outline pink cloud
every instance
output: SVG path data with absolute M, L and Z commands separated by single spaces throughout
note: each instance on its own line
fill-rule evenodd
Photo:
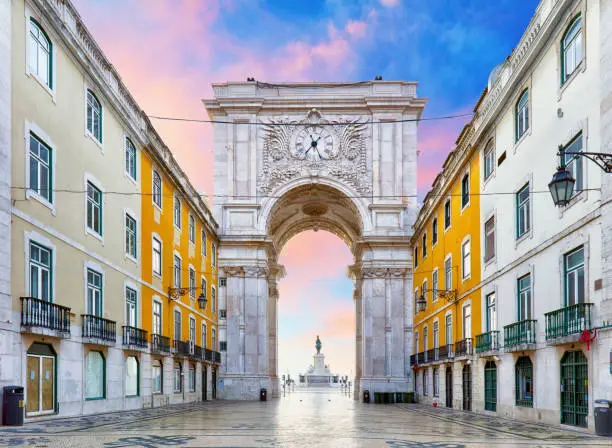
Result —
M 366 22 L 362 21 L 355 21 L 349 20 L 346 25 L 345 29 L 349 35 L 355 38 L 361 38 L 365 36 L 366 32 L 367 26 Z
M 394 7 L 398 5 L 399 4 L 399 0 L 380 0 L 381 5 L 382 5 L 386 7 Z

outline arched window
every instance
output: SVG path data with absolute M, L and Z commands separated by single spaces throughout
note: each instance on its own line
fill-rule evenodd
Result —
M 87 90 L 87 130 L 98 142 L 102 143 L 102 107 L 96 96 L 95 96 L 91 90 Z
M 136 149 L 133 143 L 130 139 L 126 137 L 125 140 L 125 171 L 133 180 L 137 179 L 136 153 Z
M 30 72 L 35 74 L 39 78 L 50 88 L 52 88 L 52 43 L 46 34 L 40 26 L 34 19 L 30 19 L 29 54 L 29 64 Z
M 105 359 L 102 353 L 98 351 L 90 351 L 86 357 L 86 399 L 90 400 L 93 399 L 105 399 Z
M 515 366 L 516 394 L 516 405 L 524 407 L 533 407 L 533 367 L 531 359 L 527 356 L 522 356 L 517 359 Z
M 487 180 L 491 175 L 494 171 L 495 167 L 495 149 L 493 143 L 493 139 L 490 139 L 486 145 L 484 151 L 483 157 L 484 167 L 484 179 Z
M 139 364 L 137 358 L 133 356 L 129 356 L 126 360 L 126 370 L 125 395 L 129 397 L 130 396 L 139 396 Z
M 570 78 L 582 61 L 583 55 L 583 50 L 582 46 L 583 42 L 582 29 L 582 19 L 580 14 L 574 18 L 566 30 L 561 41 L 561 84 L 565 83 L 566 80 Z
M 518 141 L 522 136 L 529 128 L 529 93 L 527 88 L 522 93 L 516 105 L 516 109 L 515 113 L 516 117 L 516 140 Z

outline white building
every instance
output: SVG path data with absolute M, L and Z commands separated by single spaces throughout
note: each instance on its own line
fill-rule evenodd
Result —
M 583 156 L 569 162 L 568 169 L 575 176 L 577 191 L 566 207 L 556 208 L 547 189 L 558 162 L 557 152 L 561 145 L 568 151 L 610 152 L 610 109 L 608 104 L 606 145 L 602 140 L 604 128 L 602 124 L 603 98 L 610 97 L 610 70 L 604 71 L 602 64 L 610 65 L 612 42 L 603 14 L 610 16 L 610 1 L 584 0 L 542 0 L 524 35 L 509 58 L 492 71 L 487 92 L 476 110 L 475 127 L 481 147 L 481 183 L 482 281 L 481 285 L 483 332 L 500 332 L 500 349 L 481 354 L 479 368 L 484 370 L 484 386 L 484 408 L 500 415 L 549 423 L 593 427 L 593 399 L 612 399 L 610 356 L 612 345 L 612 327 L 601 328 L 610 323 L 610 273 L 607 279 L 607 296 L 603 289 L 602 264 L 603 256 L 610 258 L 610 211 L 602 200 L 602 183 L 610 187 L 612 177 Z M 592 338 L 598 326 L 597 334 L 590 346 L 579 341 L 584 330 Z M 602 247 L 607 247 L 608 255 L 602 253 Z

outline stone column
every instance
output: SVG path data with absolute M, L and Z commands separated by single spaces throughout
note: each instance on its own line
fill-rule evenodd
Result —
M 271 380 L 271 389 L 270 393 L 273 398 L 279 396 L 278 383 L 278 374 L 277 370 L 278 356 L 278 324 L 277 307 L 279 296 L 277 281 L 274 277 L 269 282 L 268 313 L 269 340 L 268 343 L 268 360 L 269 372 Z

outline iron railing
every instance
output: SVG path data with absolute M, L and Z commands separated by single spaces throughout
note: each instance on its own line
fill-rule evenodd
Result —
M 476 353 L 480 353 L 490 351 L 499 350 L 499 331 L 491 331 L 486 333 L 480 334 L 476 336 Z
M 116 342 L 116 322 L 98 316 L 87 314 L 82 315 L 83 327 L 82 337 L 87 338 L 91 338 L 111 342 Z
M 436 348 L 428 350 L 427 350 L 426 354 L 427 360 L 427 362 L 431 362 L 439 360 L 438 359 L 438 349 Z
M 70 308 L 32 297 L 21 297 L 21 327 L 38 327 L 58 331 L 70 336 Z
M 535 329 L 537 320 L 523 320 L 510 325 L 504 326 L 504 341 L 505 347 L 510 347 L 522 344 L 535 344 L 536 340 L 536 333 Z
M 453 344 L 447 344 L 440 346 L 438 349 L 438 358 L 441 360 L 446 359 L 453 358 L 454 354 L 453 353 Z
M 123 346 L 133 346 L 141 348 L 147 348 L 147 331 L 145 330 L 130 326 L 123 326 Z
M 162 335 L 154 333 L 150 335 L 151 349 L 151 353 L 170 353 L 170 338 Z
M 205 351 L 204 356 L 205 354 L 204 360 L 209 362 L 213 362 L 214 356 L 212 351 L 208 349 L 203 350 Z
M 226 319 L 227 315 L 226 309 L 220 309 L 219 312 L 219 317 L 223 319 Z
M 410 366 L 412 366 L 416 364 L 417 364 L 417 356 L 415 355 L 411 355 L 410 358 Z
M 186 355 L 184 356 L 190 355 L 190 341 L 173 340 L 173 351 L 175 355 Z
M 203 354 L 202 347 L 200 346 L 194 345 L 193 348 L 193 353 L 190 355 L 192 359 L 200 361 L 203 360 Z
M 417 355 L 417 363 L 419 364 L 423 364 L 425 361 L 426 363 L 426 353 L 424 352 L 419 352 Z
M 221 362 L 221 353 L 216 351 L 214 353 L 214 363 L 220 364 Z
M 581 303 L 562 308 L 545 314 L 546 326 L 546 338 L 547 340 L 566 336 L 582 332 L 582 331 L 591 329 L 591 313 L 592 303 Z
M 472 353 L 472 338 L 466 338 L 455 343 L 455 355 L 458 356 L 467 355 L 471 355 Z

